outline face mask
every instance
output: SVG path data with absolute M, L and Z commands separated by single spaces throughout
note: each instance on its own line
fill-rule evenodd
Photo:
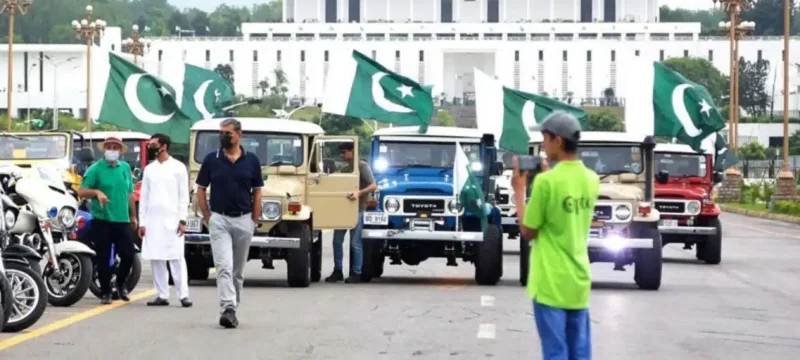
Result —
M 221 133 L 220 136 L 220 142 L 222 147 L 226 149 L 230 149 L 233 145 L 232 141 L 232 137 L 230 134 L 226 133 Z
M 119 158 L 119 151 L 113 150 L 106 150 L 104 154 L 104 157 L 106 161 L 113 162 L 117 161 Z
M 148 146 L 147 150 L 147 154 L 148 160 L 153 160 L 157 158 L 160 153 L 160 148 L 155 146 Z

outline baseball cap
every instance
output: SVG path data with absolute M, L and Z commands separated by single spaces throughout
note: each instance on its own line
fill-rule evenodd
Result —
M 581 125 L 575 116 L 569 113 L 561 111 L 556 111 L 546 117 L 543 122 L 530 127 L 529 126 L 529 131 L 536 132 L 545 132 L 562 137 L 566 140 L 576 142 L 580 140 Z

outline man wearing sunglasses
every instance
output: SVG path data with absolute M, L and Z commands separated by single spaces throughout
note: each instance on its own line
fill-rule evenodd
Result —
M 245 151 L 240 144 L 242 133 L 241 123 L 235 119 L 225 119 L 220 124 L 220 149 L 207 155 L 202 164 L 196 179 L 198 203 L 202 212 L 204 224 L 208 226 L 217 278 L 217 288 L 222 314 L 218 323 L 225 328 L 234 328 L 238 326 L 236 311 L 239 304 L 244 280 L 243 273 L 253 235 L 262 210 L 261 189 L 264 185 L 259 158 L 255 154 Z M 201 201 L 207 199 L 206 190 L 211 185 L 211 196 L 209 202 Z

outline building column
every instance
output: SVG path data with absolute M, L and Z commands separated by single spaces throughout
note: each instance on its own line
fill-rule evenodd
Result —
M 317 0 L 317 21 L 320 22 L 324 22 L 324 20 L 322 18 L 322 7 L 323 5 L 322 0 Z
M 295 23 L 296 22 L 300 22 L 299 19 L 296 18 L 297 10 L 297 0 L 293 1 L 293 12 L 292 17 Z
M 480 12 L 480 21 L 482 22 L 486 22 L 486 5 L 485 0 L 479 0 Z
M 620 15 L 619 15 L 617 20 L 622 19 L 624 19 L 626 15 L 625 2 L 625 0 L 619 0 L 620 2 Z
M 456 13 L 455 22 L 460 22 L 461 8 L 461 0 L 454 0 L 457 6 Z
M 385 20 L 388 22 L 390 19 L 391 8 L 390 7 L 390 0 L 385 0 L 386 9 Z
M 288 5 L 286 1 L 282 1 L 282 22 L 286 23 L 287 21 L 287 15 Z
M 409 12 L 409 16 L 408 18 L 409 20 L 413 20 L 414 16 L 414 0 L 409 0 L 410 4 L 409 8 L 410 8 Z M 434 5 L 435 7 L 435 2 Z
M 554 20 L 554 0 L 550 0 L 550 18 L 551 24 Z
M 649 6 L 650 0 L 645 0 L 645 11 L 644 22 L 646 23 L 650 21 L 649 18 Z
M 433 22 L 436 23 L 440 22 L 441 18 L 439 14 L 440 13 L 440 9 L 441 1 L 439 0 L 434 0 L 433 7 Z
M 502 22 L 506 22 L 507 20 L 507 1 L 509 0 L 499 0 L 502 1 Z
M 367 1 L 363 1 L 363 0 L 361 2 L 362 5 L 363 3 L 363 11 L 361 15 L 361 18 L 359 22 L 364 23 L 368 22 L 367 15 L 368 10 Z
M 526 20 L 530 21 L 531 19 L 531 0 L 526 0 Z
M 575 23 L 576 23 L 580 22 L 581 18 L 580 19 L 579 4 L 579 0 L 574 0 L 573 3 L 573 19 Z

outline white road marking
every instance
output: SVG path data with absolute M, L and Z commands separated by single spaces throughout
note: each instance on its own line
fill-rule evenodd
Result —
M 481 306 L 484 307 L 494 307 L 495 305 L 495 298 L 492 296 L 486 295 L 482 295 L 481 298 Z
M 495 324 L 480 324 L 478 329 L 477 338 L 482 339 L 495 339 L 496 335 L 496 328 Z

